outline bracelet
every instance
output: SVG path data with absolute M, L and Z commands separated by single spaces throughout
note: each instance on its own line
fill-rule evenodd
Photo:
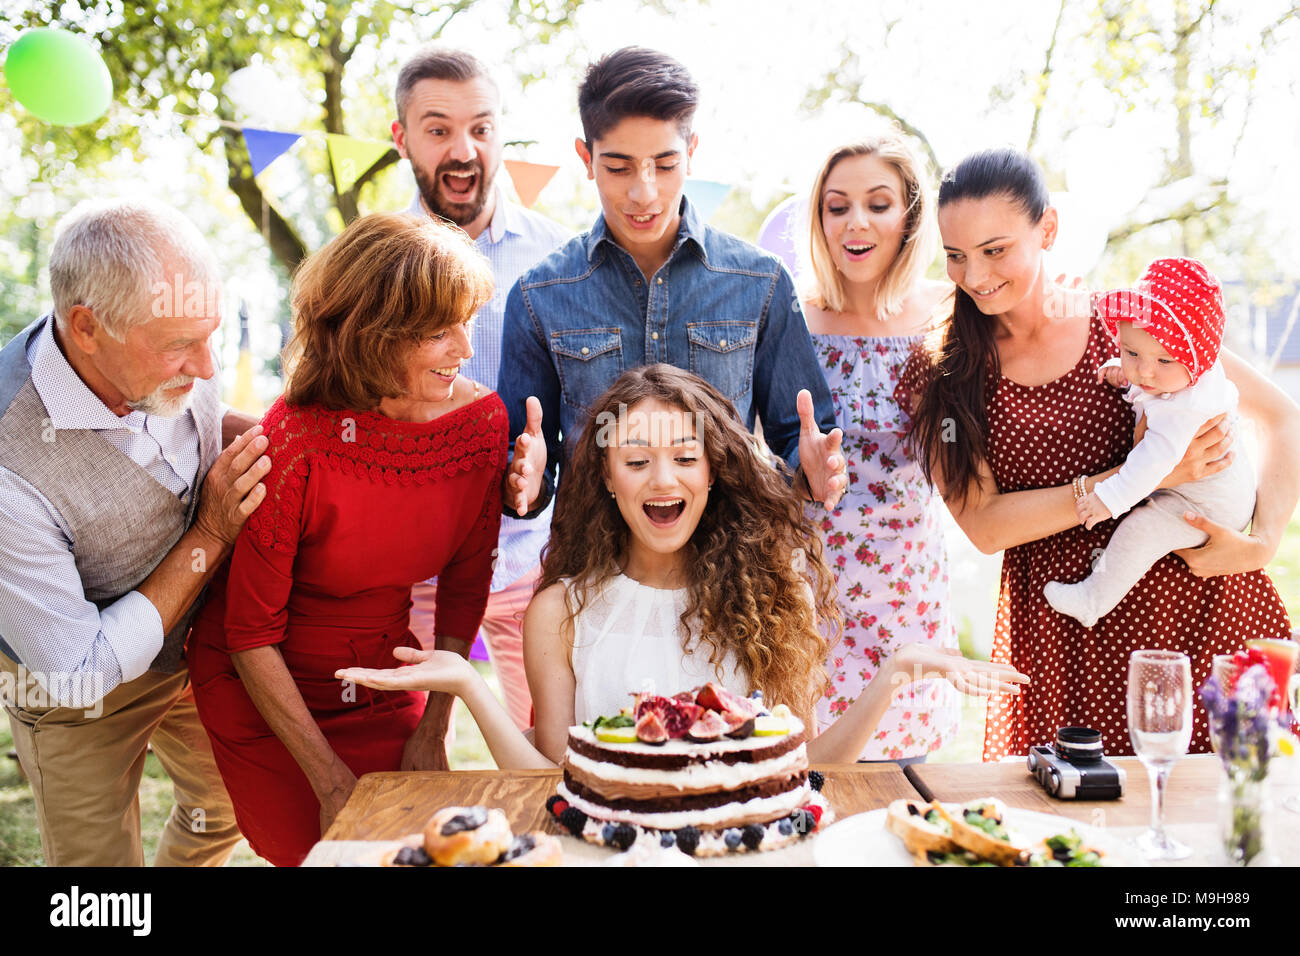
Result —
M 1077 501 L 1086 497 L 1088 493 L 1086 487 L 1086 476 L 1080 475 L 1072 479 L 1072 488 L 1074 499 Z

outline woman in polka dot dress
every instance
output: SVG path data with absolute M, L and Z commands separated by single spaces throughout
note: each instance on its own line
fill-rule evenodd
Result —
M 1060 726 L 1085 725 L 1100 730 L 1109 754 L 1131 754 L 1126 713 L 1126 677 L 1129 654 L 1140 647 L 1179 650 L 1191 658 L 1193 687 L 1208 679 L 1212 655 L 1231 652 L 1250 637 L 1290 635 L 1286 609 L 1262 568 L 1270 561 L 1300 494 L 1300 411 L 1264 379 L 1225 350 L 1223 367 L 1240 392 L 1240 411 L 1260 422 L 1260 488 L 1251 534 L 1238 533 L 1198 517 L 1191 522 L 1211 534 L 1206 547 L 1176 552 L 1159 560 L 1117 607 L 1090 629 L 1050 609 L 1041 592 L 1048 581 L 1080 581 L 1118 523 L 1108 520 L 1088 530 L 1078 524 L 1072 482 L 1082 477 L 1085 493 L 1118 470 L 1132 447 L 1134 415 L 1117 390 L 1098 381 L 1097 369 L 1118 351 L 1084 296 L 1067 293 L 1048 282 L 1042 256 L 1055 239 L 1057 223 L 1040 170 L 1026 155 L 1012 150 L 994 150 L 969 156 L 944 178 L 939 195 L 939 220 L 950 276 L 958 286 L 951 321 L 929 348 L 914 353 L 900 382 L 899 401 L 914 410 L 910 439 L 940 487 L 955 519 L 986 554 L 1005 550 L 992 659 L 1012 663 L 1032 678 L 1027 694 L 990 700 L 983 759 L 994 760 L 1051 740 Z M 1227 433 L 1216 418 L 1198 437 L 1162 488 L 1214 474 L 1226 466 Z M 1209 750 L 1204 709 L 1196 706 L 1191 752 Z
M 804 309 L 814 346 L 829 387 L 843 439 L 849 485 L 833 511 L 809 504 L 809 515 L 819 524 L 844 621 L 843 637 L 827 658 L 828 688 L 818 703 L 817 718 L 823 730 L 849 710 L 891 654 L 911 642 L 956 649 L 957 641 L 950 614 L 947 559 L 940 497 L 902 445 L 905 418 L 892 394 L 908 356 L 938 314 L 945 317 L 951 308 L 951 286 L 922 277 L 938 248 L 932 191 L 924 183 L 921 163 L 895 128 L 833 150 L 816 177 L 810 198 L 809 271 Z M 862 760 L 919 762 L 957 733 L 962 709 L 955 688 L 946 681 L 923 681 L 906 686 L 896 696 L 860 756 Z

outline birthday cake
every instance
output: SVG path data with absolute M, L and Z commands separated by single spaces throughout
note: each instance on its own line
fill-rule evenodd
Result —
M 639 841 L 650 841 L 695 856 L 774 849 L 794 843 L 813 832 L 830 810 L 821 795 L 821 774 L 808 769 L 805 729 L 801 721 L 780 704 L 768 712 L 760 698 L 741 698 L 712 683 L 668 698 L 646 694 L 635 695 L 634 706 L 617 715 L 570 728 L 563 766 L 563 779 L 547 806 L 568 832 L 587 841 L 626 850 Z

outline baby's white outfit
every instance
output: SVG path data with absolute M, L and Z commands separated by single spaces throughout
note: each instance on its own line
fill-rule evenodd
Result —
M 571 661 L 575 678 L 575 716 L 578 723 L 618 714 L 622 708 L 633 704 L 631 693 L 648 692 L 668 696 L 714 681 L 736 694 L 748 695 L 748 681 L 730 650 L 716 666 L 710 662 L 712 645 L 684 641 L 687 632 L 680 620 L 686 605 L 688 591 L 651 588 L 621 574 L 606 581 L 573 619 L 574 643 Z
M 1192 440 L 1207 420 L 1227 411 L 1230 434 L 1236 434 L 1238 393 L 1217 359 L 1195 384 L 1174 393 L 1150 393 L 1133 384 L 1125 394 L 1140 420 L 1145 415 L 1148 428 L 1119 471 L 1093 489 L 1115 519 L 1132 510 L 1120 523 L 1086 579 L 1074 584 L 1048 583 L 1043 592 L 1050 606 L 1090 627 L 1116 606 L 1158 559 L 1175 550 L 1203 545 L 1209 536 L 1182 519 L 1183 512 L 1192 511 L 1235 530 L 1243 530 L 1252 518 L 1255 501 L 1255 475 L 1239 444 L 1235 445 L 1233 462 L 1218 474 L 1158 491 L 1158 484 L 1178 465 Z M 1120 365 L 1119 358 L 1103 367 Z

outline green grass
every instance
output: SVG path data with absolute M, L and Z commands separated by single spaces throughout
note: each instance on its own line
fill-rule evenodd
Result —
M 44 864 L 31 789 L 19 774 L 16 762 L 4 756 L 13 748 L 7 720 L 0 720 L 0 866 L 34 866 Z M 146 860 L 151 859 L 172 803 L 172 784 L 154 756 L 149 755 L 140 791 L 143 840 Z M 1298 510 L 1268 572 L 1283 599 L 1293 622 L 1300 622 L 1300 514 Z M 985 708 L 982 700 L 966 697 L 963 708 L 963 725 L 959 735 L 929 757 L 932 762 L 977 762 L 981 755 Z M 453 769 L 490 769 L 496 767 L 469 712 L 459 700 L 455 708 L 455 738 L 450 758 Z M 242 841 L 230 862 L 237 866 L 266 866 Z M 476 662 L 476 666 L 499 697 L 501 693 L 489 666 Z M 963 640 L 963 650 L 970 654 L 969 641 Z

